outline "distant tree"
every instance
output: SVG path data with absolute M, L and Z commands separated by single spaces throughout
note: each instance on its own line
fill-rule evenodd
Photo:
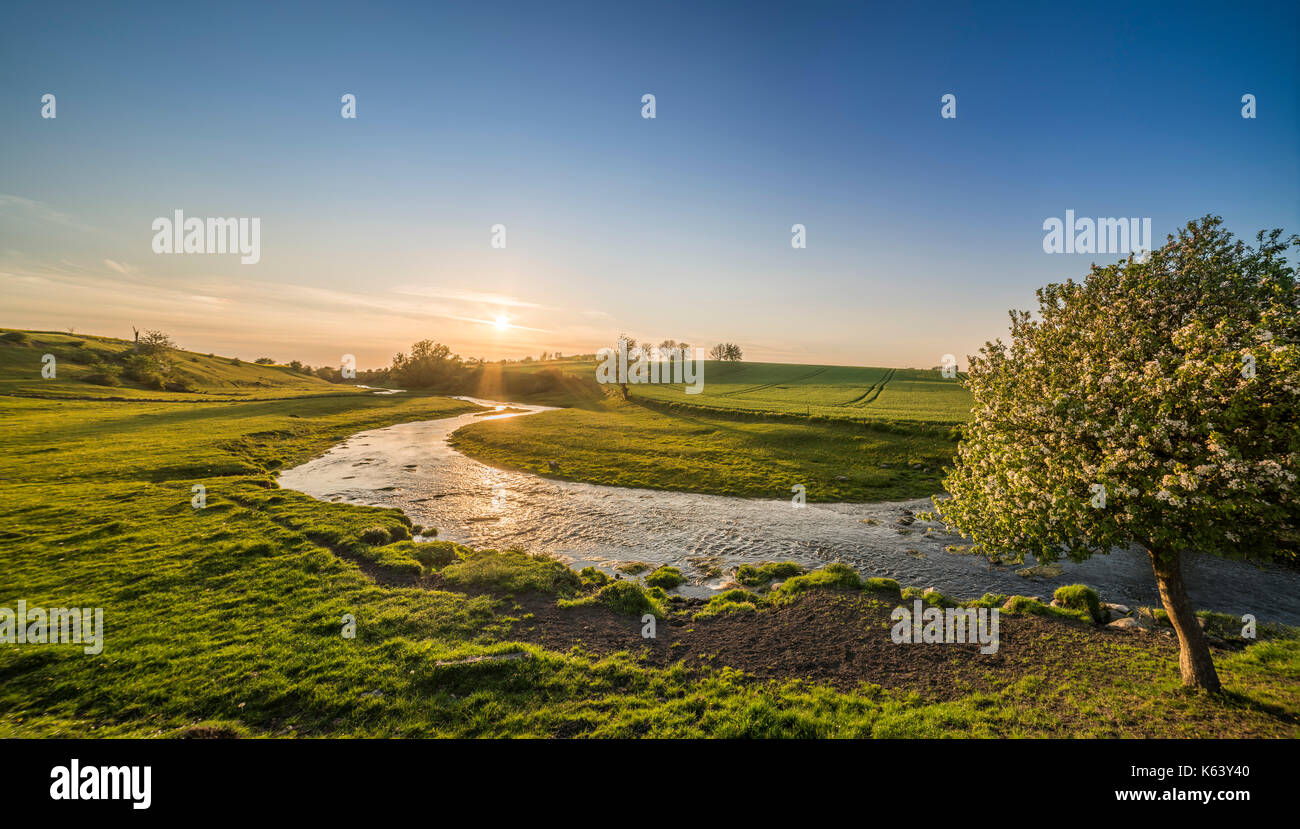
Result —
M 1011 312 L 1011 345 L 991 341 L 970 362 L 967 384 L 973 396 L 973 414 L 944 485 L 952 499 L 935 501 L 944 521 L 974 539 L 978 550 L 1049 562 L 1065 555 L 1076 561 L 1139 544 L 1150 560 L 1161 600 L 1179 640 L 1182 684 L 1217 692 L 1221 684 L 1183 581 L 1182 561 L 1196 551 L 1223 556 L 1295 559 L 1300 542 L 1300 312 L 1300 287 L 1284 256 L 1288 247 L 1300 247 L 1300 236 L 1279 242 L 1281 231 L 1257 234 L 1257 247 L 1249 247 L 1221 228 L 1221 219 L 1209 216 L 1189 224 L 1146 258 L 1093 268 L 1085 281 L 1049 285 L 1038 291 L 1038 320 L 1026 312 Z
M 274 365 L 274 360 L 269 357 L 258 357 L 254 362 L 255 364 L 262 365 Z
M 157 359 L 166 357 L 176 346 L 175 342 L 166 333 L 156 330 L 147 330 L 138 340 L 138 352 L 146 356 Z
M 292 371 L 300 373 L 304 371 L 304 366 L 302 362 L 298 360 L 291 360 L 287 365 Z
M 409 354 L 400 353 L 395 356 L 389 377 L 404 388 L 435 389 L 445 391 L 460 391 L 467 385 L 474 373 L 448 346 L 428 340 L 414 343 Z
M 740 361 L 742 358 L 742 350 L 737 344 L 731 343 L 719 343 L 711 348 L 709 352 L 710 359 L 720 361 Z

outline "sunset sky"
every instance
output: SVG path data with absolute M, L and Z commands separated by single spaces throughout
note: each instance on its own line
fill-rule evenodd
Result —
M 197 11 L 163 3 L 9 4 L 0 40 L 0 325 L 130 337 L 132 326 L 163 329 L 190 350 L 323 364 L 353 352 L 363 369 L 383 365 L 418 338 L 441 340 L 464 356 L 501 357 L 595 351 L 624 331 L 640 338 L 740 343 L 748 360 L 931 367 L 947 352 L 963 357 L 1005 331 L 1007 309 L 1032 307 L 1034 289 L 1119 257 L 1044 254 L 1042 224 L 1048 217 L 1151 217 L 1156 244 L 1189 219 L 1214 212 L 1239 236 L 1274 227 L 1300 233 L 1300 125 L 1295 4 L 1050 4 L 1013 10 L 974 4 L 601 4 L 317 4 L 284 11 L 262 3 L 217 3 Z M 151 223 L 180 209 L 196 217 L 260 217 L 261 262 L 242 266 L 237 255 L 155 255 Z M 943 94 L 957 95 L 957 119 L 939 118 Z M 342 94 L 357 95 L 357 119 L 340 118 Z M 807 226 L 808 248 L 791 248 L 792 224 Z M 1240 117 L 1244 93 L 1257 96 L 1258 118 Z M 641 118 L 643 93 L 657 96 L 657 118 Z M 492 225 L 507 226 L 507 248 L 490 247 Z M 40 117 L 43 94 L 57 96 L 57 118 Z

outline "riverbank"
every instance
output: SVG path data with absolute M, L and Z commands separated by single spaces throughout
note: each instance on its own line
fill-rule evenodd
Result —
M 0 482 L 6 560 L 3 607 L 22 598 L 31 606 L 104 608 L 104 652 L 92 657 L 69 645 L 0 645 L 0 736 L 802 736 L 1127 735 L 1293 736 L 1300 717 L 1296 660 L 1289 645 L 1265 642 L 1222 654 L 1219 667 L 1232 696 L 1216 699 L 1177 692 L 1172 651 L 1154 635 L 1114 633 L 1065 675 L 1059 663 L 1025 652 L 1024 670 L 987 672 L 990 685 L 965 687 L 958 698 L 937 698 L 908 685 L 894 667 L 843 652 L 843 631 L 858 630 L 873 642 L 889 632 L 814 598 L 741 615 L 693 619 L 702 607 L 671 600 L 655 646 L 667 650 L 663 662 L 642 654 L 642 622 L 574 594 L 565 608 L 556 588 L 582 579 L 549 559 L 528 559 L 522 573 L 492 556 L 417 561 L 435 548 L 412 541 L 419 528 L 397 510 L 325 502 L 276 487 L 271 476 L 369 428 L 473 412 L 467 402 L 415 395 L 348 396 L 331 399 L 132 405 L 0 399 Z M 834 624 L 825 648 L 801 659 L 784 637 L 797 628 L 812 633 Z M 1044 649 L 1074 628 L 1046 628 L 1032 636 Z M 584 628 L 584 620 L 621 638 L 600 641 Z M 675 650 L 669 630 L 700 633 Z M 1003 628 L 1012 639 L 1033 630 L 1009 619 Z M 194 507 L 195 485 L 205 487 L 205 507 Z M 565 629 L 544 623 L 573 612 Z

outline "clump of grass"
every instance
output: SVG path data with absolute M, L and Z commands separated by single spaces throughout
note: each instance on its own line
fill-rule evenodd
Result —
M 610 576 L 592 565 L 579 570 L 579 576 L 584 587 L 593 587 L 598 588 L 607 584 L 612 580 Z
M 660 619 L 666 615 L 658 597 L 635 582 L 627 580 L 615 580 L 604 586 L 594 595 L 576 599 L 560 599 L 557 604 L 563 608 L 603 606 L 623 615 L 643 615 L 648 613 Z
M 736 572 L 736 580 L 742 584 L 753 587 L 762 586 L 776 579 L 782 579 L 802 575 L 805 571 L 800 565 L 791 561 L 784 562 L 765 562 L 756 566 L 745 564 L 740 566 Z
M 403 540 L 410 538 L 410 529 L 402 524 L 393 524 L 386 526 L 374 525 L 363 530 L 357 535 L 358 539 L 364 543 L 372 545 L 382 545 Z
M 874 577 L 865 580 L 863 583 L 863 589 L 874 592 L 886 593 L 895 596 L 901 597 L 901 589 L 897 581 L 890 578 L 878 577 Z
M 862 582 L 856 571 L 846 564 L 835 562 L 813 572 L 788 579 L 776 592 L 787 597 L 811 590 L 824 589 L 851 589 L 856 590 L 862 588 Z
M 1002 594 L 986 593 L 980 599 L 972 600 L 966 603 L 964 607 L 973 608 L 1001 608 L 1009 596 Z
M 622 573 L 630 575 L 638 575 L 649 570 L 650 566 L 643 562 L 636 561 L 632 562 L 622 562 L 615 566 L 615 570 Z
M 752 592 L 741 589 L 731 589 L 713 596 L 703 610 L 696 613 L 691 617 L 693 621 L 720 615 L 739 612 L 755 612 L 761 602 L 761 598 Z
M 387 548 L 400 548 L 422 565 L 426 572 L 432 572 L 443 568 L 465 555 L 473 554 L 471 549 L 451 542 L 444 541 L 416 542 L 412 540 L 394 543 Z
M 1086 611 L 1091 619 L 1099 623 L 1104 621 L 1099 596 L 1095 590 L 1082 584 L 1058 587 L 1052 596 L 1059 604 L 1067 609 L 1078 611 Z
M 1012 596 L 1002 608 L 1003 612 L 1036 615 L 1051 618 L 1057 618 L 1088 622 L 1092 621 L 1087 611 L 1077 611 L 1061 608 L 1050 607 L 1030 597 L 1022 596 Z
M 446 566 L 440 574 L 449 583 L 455 585 L 471 585 L 494 588 L 506 592 L 540 591 L 566 596 L 576 595 L 582 584 L 579 575 L 560 562 L 541 554 L 529 554 L 519 551 L 476 550 L 463 559 Z
M 646 585 L 650 587 L 659 587 L 665 589 L 672 589 L 687 581 L 687 580 L 676 567 L 664 565 L 653 571 L 645 580 Z

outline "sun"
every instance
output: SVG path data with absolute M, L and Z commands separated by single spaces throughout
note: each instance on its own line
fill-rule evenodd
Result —
M 509 320 L 505 315 L 495 317 L 494 326 L 500 331 L 504 331 L 510 327 Z

